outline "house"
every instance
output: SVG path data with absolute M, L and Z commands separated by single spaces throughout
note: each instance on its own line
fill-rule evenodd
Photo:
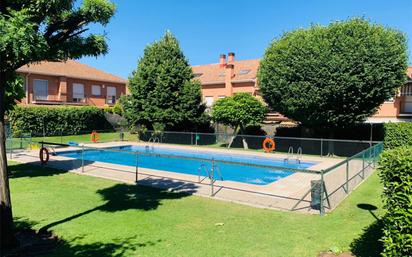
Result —
M 407 67 L 407 80 L 405 84 L 401 86 L 397 94 L 391 99 L 383 103 L 377 113 L 368 119 L 369 122 L 376 122 L 399 121 L 412 121 L 412 67 Z
M 235 61 L 235 53 L 229 53 L 227 60 L 225 54 L 220 54 L 219 63 L 194 66 L 192 68 L 196 78 L 201 82 L 202 88 L 202 93 L 205 102 L 208 107 L 212 106 L 213 102 L 220 98 L 233 95 L 238 92 L 246 92 L 260 98 L 259 88 L 257 81 L 257 72 L 259 65 L 259 59 Z M 369 118 L 368 122 L 404 121 L 412 121 L 412 67 L 408 67 L 407 73 L 409 78 L 406 84 L 401 86 L 398 94 L 391 99 L 384 103 L 376 114 Z M 288 119 L 280 114 L 273 112 L 268 114 L 266 121 L 271 122 L 283 121 Z
M 127 81 L 121 78 L 73 60 L 69 60 L 64 62 L 48 62 L 46 61 L 23 66 L 16 71 L 25 78 L 25 97 L 20 103 L 28 105 L 89 105 L 101 107 L 108 105 L 114 105 L 121 95 L 126 93 L 126 85 Z

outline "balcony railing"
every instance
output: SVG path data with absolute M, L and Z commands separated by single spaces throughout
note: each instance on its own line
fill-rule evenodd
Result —
M 405 84 L 405 85 L 401 87 L 400 92 L 400 96 L 412 96 L 412 83 L 409 83 Z

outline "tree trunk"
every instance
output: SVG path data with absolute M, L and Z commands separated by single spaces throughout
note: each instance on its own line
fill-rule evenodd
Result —
M 10 248 L 16 245 L 17 242 L 14 236 L 14 228 L 11 203 L 9 183 L 8 176 L 7 164 L 6 151 L 6 144 L 5 126 L 5 122 L 4 118 L 5 110 L 4 100 L 6 83 L 7 79 L 5 73 L 0 73 L 0 205 L 0 220 L 1 224 L 0 231 L 0 243 L 1 249 Z
M 228 148 L 230 148 L 233 142 L 237 135 L 237 127 L 235 127 L 234 130 L 233 135 L 232 135 L 228 145 Z
M 240 130 L 242 137 L 242 141 L 244 149 L 248 149 L 248 145 L 246 140 L 244 136 L 243 138 L 244 133 L 244 129 L 241 127 L 240 126 Z

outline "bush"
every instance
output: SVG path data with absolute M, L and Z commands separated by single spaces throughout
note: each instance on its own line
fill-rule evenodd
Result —
M 112 110 L 113 114 L 116 114 L 122 116 L 123 114 L 123 109 L 121 104 L 120 101 L 117 101 L 115 105 L 113 106 Z
M 106 113 L 114 114 L 113 113 L 113 107 L 106 105 L 103 107 L 103 111 Z
M 412 122 L 401 122 L 399 123 L 388 123 L 384 124 L 384 143 L 385 147 L 390 149 L 401 146 L 412 146 Z
M 387 210 L 387 214 L 384 218 L 384 227 L 382 240 L 384 248 L 382 256 L 411 256 L 412 250 L 412 147 L 402 147 L 394 149 L 388 150 L 382 154 L 379 167 L 381 179 L 384 187 L 383 196 L 384 205 Z
M 18 135 L 21 133 L 32 133 L 33 136 L 39 136 L 44 134 L 49 135 L 56 135 L 61 133 L 66 134 L 76 134 L 82 131 L 100 130 L 112 128 L 104 116 L 104 111 L 96 107 L 27 107 L 17 106 L 14 110 L 9 113 L 9 118 L 12 128 L 13 134 Z

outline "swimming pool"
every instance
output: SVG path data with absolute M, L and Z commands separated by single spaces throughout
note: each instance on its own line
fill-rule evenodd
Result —
M 144 146 L 124 146 L 96 149 L 86 149 L 83 154 L 84 160 L 110 163 L 131 166 L 136 166 L 136 155 L 130 154 L 138 151 L 138 167 L 194 175 L 198 175 L 199 169 L 203 164 L 209 171 L 212 165 L 211 159 L 214 159 L 215 164 L 220 171 L 223 179 L 238 182 L 259 185 L 265 185 L 276 181 L 292 174 L 293 172 L 281 169 L 306 169 L 317 163 L 313 162 L 286 162 L 282 159 L 267 157 L 250 155 L 227 153 L 215 151 L 196 151 L 177 148 L 173 148 L 157 146 L 148 148 Z M 76 151 L 68 151 L 56 153 L 58 155 L 78 159 L 82 159 L 82 150 Z

